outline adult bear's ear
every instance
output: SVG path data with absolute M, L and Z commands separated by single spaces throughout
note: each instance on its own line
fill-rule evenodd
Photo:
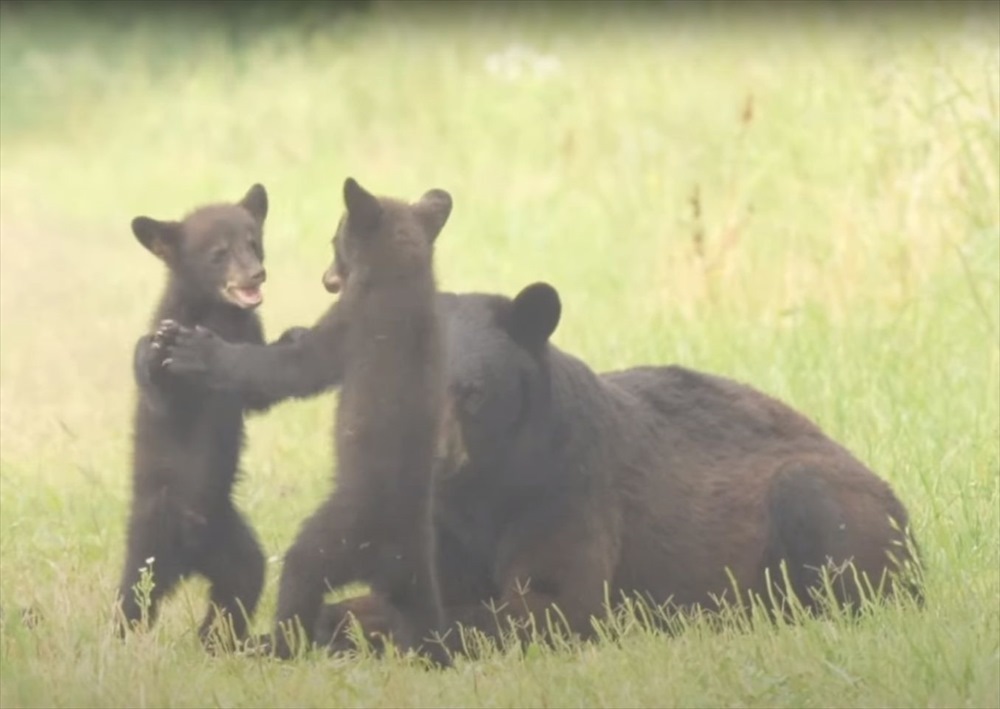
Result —
M 258 224 L 263 224 L 266 218 L 268 211 L 268 197 L 265 189 L 263 185 L 256 182 L 248 191 L 238 204 L 248 211 Z
M 561 313 L 561 303 L 557 290 L 543 281 L 526 287 L 512 300 L 508 324 L 509 333 L 515 341 L 522 345 L 533 349 L 541 346 L 548 341 L 558 325 Z
M 382 212 L 382 208 L 377 197 L 368 192 L 352 178 L 348 177 L 345 181 L 343 189 L 344 200 L 351 226 L 357 227 L 363 230 L 368 230 L 376 227 Z
M 425 229 L 432 242 L 436 239 L 445 225 L 451 213 L 453 204 L 450 194 L 442 189 L 432 189 L 425 193 L 414 206 L 415 214 Z
M 131 223 L 132 231 L 140 243 L 152 253 L 162 260 L 169 261 L 172 257 L 176 249 L 180 234 L 181 226 L 179 222 L 171 221 L 160 221 L 144 216 L 140 216 L 133 219 Z

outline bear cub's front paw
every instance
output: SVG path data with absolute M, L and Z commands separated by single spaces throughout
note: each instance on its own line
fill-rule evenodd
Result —
M 172 320 L 162 320 L 153 336 L 150 345 L 150 355 L 148 361 L 149 373 L 154 376 L 162 372 L 164 368 L 164 363 L 168 356 L 169 349 L 176 340 L 176 336 L 180 328 L 179 324 Z
M 162 335 L 163 367 L 172 374 L 187 377 L 203 376 L 213 371 L 220 339 L 216 334 L 206 328 L 197 326 L 193 329 L 165 320 L 157 334 Z

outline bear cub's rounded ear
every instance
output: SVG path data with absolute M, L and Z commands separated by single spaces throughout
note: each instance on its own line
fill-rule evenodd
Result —
M 180 223 L 171 221 L 160 221 L 144 216 L 140 216 L 132 219 L 131 226 L 133 233 L 141 244 L 158 258 L 166 260 L 172 252 L 179 237 Z
M 258 224 L 263 224 L 267 216 L 269 204 L 266 190 L 262 184 L 254 183 L 238 204 L 247 210 Z
M 453 207 L 453 202 L 451 196 L 447 191 L 440 189 L 430 189 L 413 206 L 417 217 L 423 226 L 432 242 L 436 239 L 447 222 Z
M 525 287 L 512 301 L 509 322 L 509 332 L 518 343 L 531 348 L 537 348 L 546 343 L 554 332 L 559 322 L 561 314 L 561 301 L 555 288 L 545 282 L 538 282 Z

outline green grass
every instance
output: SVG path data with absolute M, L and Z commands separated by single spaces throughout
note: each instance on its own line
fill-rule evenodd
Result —
M 0 706 L 21 706 L 994 706 L 1000 705 L 1000 52 L 997 5 L 853 13 L 775 5 L 744 13 L 719 5 L 668 13 L 597 6 L 449 10 L 376 3 L 372 12 L 328 22 L 313 11 L 265 29 L 247 19 L 234 31 L 169 10 L 110 19 L 86 8 L 45 5 L 44 10 L 0 9 L 0 604 Z M 854 625 L 835 620 L 716 633 L 700 622 L 671 638 L 631 631 L 619 642 L 555 652 L 503 653 L 432 675 L 400 661 L 305 659 L 296 663 L 204 656 L 193 632 L 206 604 L 204 582 L 190 581 L 167 605 L 157 628 L 122 645 L 111 636 L 111 609 L 122 557 L 128 500 L 133 341 L 145 330 L 163 280 L 162 269 L 134 240 L 127 225 L 136 214 L 169 219 L 204 201 L 239 198 L 253 181 L 264 181 L 271 195 L 265 318 L 270 333 L 313 321 L 329 302 L 320 284 L 347 174 L 379 192 L 414 198 L 430 187 L 448 188 L 457 205 L 438 249 L 439 279 L 444 288 L 512 293 L 536 279 L 559 287 L 565 311 L 554 341 L 601 369 L 673 361 L 746 381 L 805 412 L 890 481 L 909 508 L 927 563 L 927 607 L 921 612 L 893 606 Z M 330 484 L 332 395 L 281 406 L 251 423 L 238 499 L 274 560 Z M 555 74 L 508 80 L 487 71 L 488 57 L 516 44 L 559 60 Z M 273 607 L 279 563 L 272 561 L 256 626 L 266 629 Z M 35 604 L 45 617 L 33 630 L 21 626 L 17 608 Z

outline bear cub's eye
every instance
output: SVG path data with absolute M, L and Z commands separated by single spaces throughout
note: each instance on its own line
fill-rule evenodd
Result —
M 210 256 L 211 261 L 217 264 L 222 262 L 225 258 L 227 254 L 227 248 L 218 248 L 213 250 Z

